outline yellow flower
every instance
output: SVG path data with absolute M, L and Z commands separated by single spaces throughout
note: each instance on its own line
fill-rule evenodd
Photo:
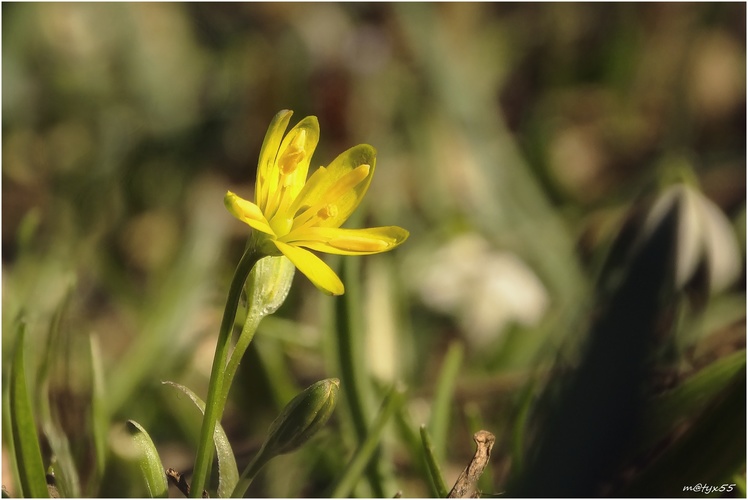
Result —
M 358 145 L 342 153 L 327 167 L 320 167 L 306 180 L 311 158 L 319 138 L 319 126 L 316 117 L 310 116 L 303 119 L 284 136 L 292 112 L 284 109 L 275 116 L 268 129 L 260 153 L 255 190 L 255 204 L 229 191 L 225 197 L 225 205 L 232 214 L 258 232 L 260 251 L 270 255 L 284 255 L 321 290 L 328 294 L 337 295 L 344 293 L 344 286 L 334 271 L 319 258 L 307 249 L 339 255 L 365 255 L 389 251 L 404 242 L 409 233 L 405 229 L 395 226 L 360 229 L 344 229 L 340 227 L 360 203 L 368 188 L 375 169 L 376 150 L 368 145 Z

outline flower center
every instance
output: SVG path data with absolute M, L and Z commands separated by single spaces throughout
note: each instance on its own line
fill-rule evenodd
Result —
M 370 165 L 366 164 L 362 164 L 349 172 L 336 181 L 325 193 L 321 198 L 320 202 L 310 207 L 308 206 L 300 208 L 301 213 L 298 214 L 294 220 L 292 230 L 299 230 L 317 225 L 321 221 L 338 216 L 338 212 L 337 201 L 352 190 L 366 179 L 370 171 Z
M 289 233 L 291 229 L 293 223 L 293 219 L 288 217 L 274 216 L 269 222 L 270 226 L 274 232 L 277 237 L 281 237 Z

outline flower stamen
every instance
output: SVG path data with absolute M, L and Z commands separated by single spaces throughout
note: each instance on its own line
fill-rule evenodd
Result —
M 305 154 L 306 131 L 301 128 L 296 134 L 284 151 L 278 158 L 278 166 L 282 176 L 290 175 L 295 171 L 299 163 L 303 161 Z

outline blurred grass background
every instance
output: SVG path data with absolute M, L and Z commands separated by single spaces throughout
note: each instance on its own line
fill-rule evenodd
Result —
M 365 141 L 378 149 L 377 175 L 355 218 L 367 225 L 399 225 L 411 231 L 410 241 L 393 253 L 354 260 L 345 285 L 356 300 L 365 334 L 362 356 L 377 388 L 401 379 L 408 388 L 407 411 L 416 425 L 428 421 L 445 358 L 456 364 L 453 392 L 447 391 L 448 424 L 433 435 L 447 480 L 452 482 L 472 454 L 470 435 L 481 427 L 497 435 L 487 493 L 501 492 L 516 456 L 513 428 L 535 390 L 532 384 L 578 342 L 593 303 L 593 286 L 603 250 L 632 202 L 652 191 L 671 166 L 685 164 L 694 171 L 704 192 L 732 219 L 745 262 L 746 12 L 743 3 L 591 4 L 408 4 L 6 3 L 2 5 L 3 135 L 2 161 L 3 363 L 11 360 L 14 322 L 22 315 L 28 322 L 33 367 L 42 365 L 51 319 L 66 295 L 70 297 L 62 322 L 65 339 L 53 355 L 51 399 L 81 465 L 91 460 L 84 418 L 92 389 L 86 370 L 89 334 L 98 337 L 105 374 L 107 407 L 115 419 L 135 418 L 150 431 L 167 467 L 185 470 L 191 466 L 198 423 L 159 382 L 173 379 L 204 395 L 223 301 L 248 233 L 222 207 L 227 188 L 251 199 L 259 147 L 271 117 L 282 108 L 295 110 L 293 122 L 311 113 L 319 118 L 322 134 L 313 162 L 323 166 L 348 147 Z M 265 321 L 245 360 L 223 423 L 246 463 L 281 404 L 309 383 L 335 374 L 332 312 L 336 299 L 322 296 L 299 275 L 290 297 L 279 313 Z M 260 496 L 322 496 L 335 468 L 352 448 L 350 439 L 322 439 L 318 445 L 270 464 L 254 486 Z M 745 348 L 745 266 L 737 283 L 710 303 L 688 347 L 706 343 L 716 358 Z M 401 434 L 390 428 L 382 450 L 395 483 L 408 497 L 429 494 Z M 346 428 L 343 415 L 330 434 Z

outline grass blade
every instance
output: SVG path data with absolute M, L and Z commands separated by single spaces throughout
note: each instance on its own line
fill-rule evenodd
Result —
M 62 323 L 70 302 L 73 286 L 71 285 L 56 310 L 51 323 L 45 348 L 44 359 L 38 371 L 37 382 L 39 389 L 37 393 L 37 405 L 41 428 L 47 439 L 53 459 L 51 465 L 55 478 L 55 485 L 62 497 L 81 497 L 80 480 L 71 448 L 70 442 L 61 425 L 58 411 L 50 403 L 50 388 L 53 377 L 53 371 L 56 362 L 55 355 L 59 356 L 63 352 L 62 337 Z
M 378 414 L 366 438 L 359 447 L 343 473 L 338 480 L 330 496 L 332 498 L 343 498 L 350 495 L 361 476 L 374 453 L 377 449 L 386 424 L 395 411 L 402 403 L 403 390 L 395 386 L 385 398 Z
M 91 428 L 95 453 L 95 469 L 92 482 L 88 485 L 91 490 L 97 490 L 106 467 L 107 447 L 107 430 L 109 426 L 109 419 L 106 406 L 104 379 L 104 372 L 100 344 L 97 336 L 91 334 L 89 342 L 92 384 L 91 419 Z
M 19 327 L 13 363 L 11 370 L 10 391 L 10 408 L 12 432 L 22 495 L 26 497 L 49 497 L 46 481 L 45 471 L 26 381 L 24 361 L 24 343 L 26 326 L 23 322 Z
M 420 426 L 420 433 L 423 445 L 424 455 L 429 468 L 433 489 L 432 493 L 435 497 L 442 498 L 446 498 L 448 493 L 441 470 L 437 462 L 433 452 L 433 448 L 428 431 L 425 425 Z
M 678 423 L 682 423 L 691 416 L 698 414 L 700 410 L 708 405 L 710 398 L 722 392 L 746 366 L 746 352 L 743 350 L 716 361 L 689 378 L 680 385 L 656 398 L 649 412 L 650 416 L 647 420 L 646 434 L 639 443 L 639 450 L 653 446 L 659 440 L 665 437 Z
M 745 464 L 746 420 L 746 371 L 744 366 L 724 391 L 709 406 L 688 430 L 686 434 L 638 477 L 635 483 L 623 492 L 623 496 L 672 497 L 686 494 L 684 487 L 698 483 L 710 485 L 720 485 L 731 482 L 736 474 L 740 473 Z
M 429 421 L 429 427 L 432 438 L 434 456 L 441 462 L 445 458 L 449 424 L 453 402 L 453 394 L 457 378 L 462 362 L 464 351 L 462 344 L 454 341 L 449 347 L 436 387 L 436 391 Z
M 360 266 L 355 259 L 344 259 L 340 277 L 346 285 L 346 294 L 335 301 L 335 342 L 340 373 L 341 387 L 345 395 L 345 400 L 349 409 L 358 444 L 362 446 L 370 432 L 368 417 L 371 413 L 370 404 L 373 399 L 373 389 L 366 371 L 366 362 L 364 352 L 364 335 L 360 307 L 362 303 L 360 295 Z M 383 486 L 386 481 L 377 449 L 370 456 L 371 462 L 365 469 L 372 496 L 380 498 L 385 496 Z

